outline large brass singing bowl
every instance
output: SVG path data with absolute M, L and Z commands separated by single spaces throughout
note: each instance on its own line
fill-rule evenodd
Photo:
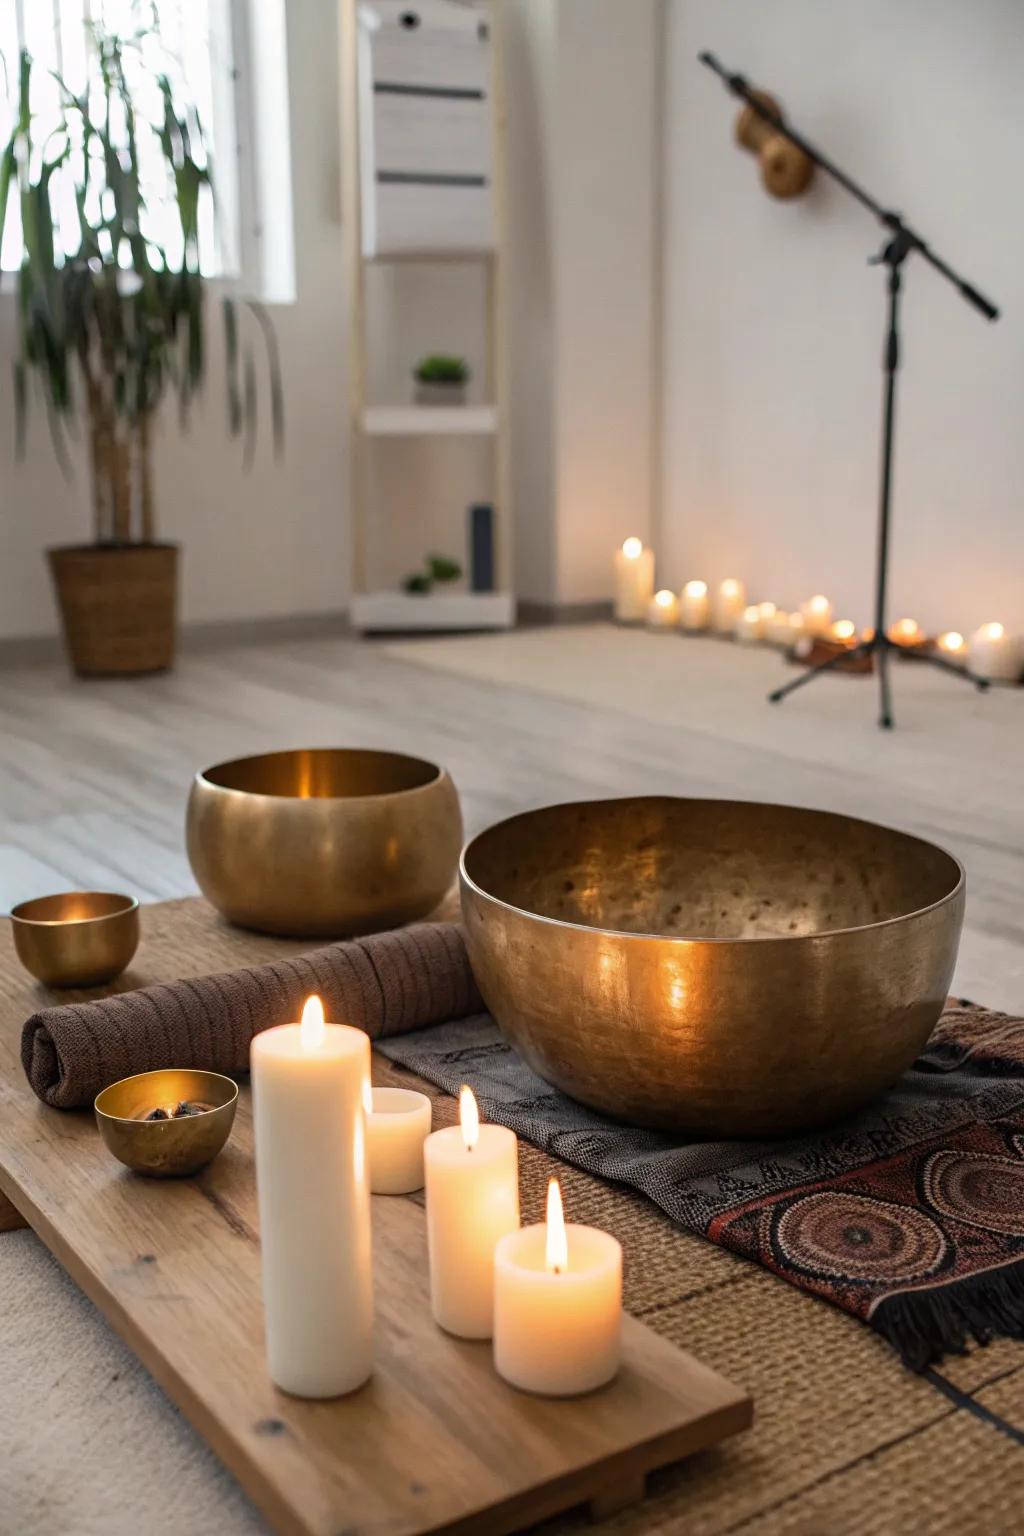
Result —
M 442 900 L 454 877 L 463 833 L 457 792 L 448 774 L 432 763 L 395 753 L 356 749 L 304 749 L 240 758 L 196 774 L 187 809 L 186 837 L 189 860 L 203 895 L 232 922 L 265 932 L 298 936 L 339 936 L 366 933 L 424 917 Z
M 665 798 L 639 798 L 560 805 L 513 817 L 489 829 L 468 844 L 460 866 L 461 899 L 470 958 L 484 999 L 507 1037 L 537 1074 L 583 1103 L 630 1123 L 715 1137 L 777 1136 L 838 1120 L 890 1086 L 916 1057 L 939 1018 L 954 970 L 965 899 L 964 872 L 955 857 L 920 839 L 845 816 L 774 805 Z

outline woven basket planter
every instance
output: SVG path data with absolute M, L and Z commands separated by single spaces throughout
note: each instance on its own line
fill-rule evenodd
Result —
M 77 675 L 127 675 L 165 670 L 172 664 L 175 644 L 178 546 L 170 544 L 60 547 L 48 551 L 70 662 Z

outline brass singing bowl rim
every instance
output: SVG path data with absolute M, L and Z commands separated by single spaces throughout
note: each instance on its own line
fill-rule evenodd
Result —
M 116 892 L 79 890 L 31 898 L 14 905 L 9 915 L 13 923 L 32 929 L 55 929 L 98 924 L 124 917 L 139 908 L 139 898 Z M 49 916 L 35 915 L 32 909 L 47 908 L 59 903 L 67 903 L 76 899 L 111 903 L 109 910 L 75 916 Z
M 596 800 L 560 802 L 522 812 L 493 824 L 467 842 L 459 859 L 459 878 L 478 896 L 507 911 L 553 927 L 606 936 L 620 941 L 682 945 L 734 946 L 740 944 L 782 944 L 792 946 L 808 945 L 825 938 L 876 931 L 906 923 L 955 901 L 965 886 L 966 872 L 960 860 L 943 847 L 896 828 L 839 812 L 784 804 L 780 802 L 740 801 L 691 796 L 650 795 L 602 797 Z M 555 917 L 505 900 L 477 882 L 469 872 L 468 863 L 478 845 L 492 833 L 536 816 L 540 812 L 569 812 L 630 801 L 731 807 L 737 805 L 749 805 L 773 811 L 794 812 L 806 811 L 815 815 L 880 830 L 943 853 L 957 873 L 956 881 L 945 894 L 923 906 L 872 922 L 837 928 L 823 928 L 804 934 L 721 935 L 717 936 L 617 929 Z
M 365 747 L 329 747 L 315 746 L 284 749 L 245 755 L 215 764 L 196 772 L 193 783 L 225 795 L 281 801 L 302 801 L 333 804 L 355 804 L 396 799 L 420 794 L 436 785 L 446 774 L 446 768 L 426 759 L 395 751 Z M 252 788 L 223 782 L 219 776 L 242 767 L 280 763 L 302 758 L 342 759 L 352 762 L 356 759 L 372 760 L 424 770 L 424 777 L 414 784 L 357 794 L 303 794 L 288 790 Z
M 235 1104 L 239 1095 L 239 1085 L 235 1080 L 223 1074 L 205 1069 L 193 1068 L 161 1068 L 128 1075 L 108 1085 L 98 1093 L 94 1101 L 94 1112 L 98 1118 L 114 1124 L 136 1127 L 152 1126 L 157 1133 L 170 1122 L 139 1120 L 136 1116 L 114 1114 L 102 1107 L 102 1101 L 109 1095 L 114 1095 L 128 1083 L 140 1083 L 145 1079 L 166 1077 L 172 1074 L 178 1076 L 190 1075 L 201 1079 L 223 1095 L 218 1101 L 196 1116 L 189 1117 L 189 1124 L 203 1121 L 207 1116 L 224 1110 Z M 225 1093 L 223 1085 L 231 1091 Z

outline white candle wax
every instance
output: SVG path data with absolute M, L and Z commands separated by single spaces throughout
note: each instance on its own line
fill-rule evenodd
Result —
M 715 594 L 713 609 L 713 621 L 715 629 L 722 633 L 733 633 L 746 605 L 746 590 L 743 582 L 735 578 L 726 578 L 719 586 Z
M 792 646 L 795 635 L 791 620 L 793 616 L 786 611 L 777 609 L 763 626 L 764 638 L 771 644 L 779 646 Z
M 268 1369 L 275 1385 L 299 1397 L 334 1397 L 358 1388 L 370 1376 L 374 1360 L 369 1189 L 366 1165 L 364 1102 L 370 1075 L 369 1036 L 356 1028 L 324 1023 L 318 999 L 310 999 L 300 1024 L 283 1025 L 255 1035 L 251 1049 L 254 1132 Z
M 614 617 L 620 622 L 644 622 L 654 587 L 654 551 L 644 547 L 640 538 L 633 537 L 625 540 L 622 547 L 615 554 L 615 584 Z
M 683 629 L 689 631 L 701 631 L 708 627 L 710 608 L 707 585 L 704 581 L 694 580 L 686 583 L 680 595 L 680 622 Z
M 751 605 L 745 608 L 737 620 L 734 629 L 735 638 L 740 642 L 749 643 L 759 642 L 762 635 L 762 617 L 759 606 Z
M 811 635 L 823 635 L 827 633 L 831 624 L 833 611 L 831 602 L 824 595 L 816 594 L 800 606 L 804 624 L 804 632 Z
M 518 1154 L 516 1135 L 505 1127 L 478 1124 L 472 1093 L 464 1087 L 460 1096 L 461 1124 L 434 1132 L 424 1143 L 424 1156 L 431 1297 L 434 1319 L 444 1330 L 464 1338 L 484 1339 L 492 1337 L 494 1298 L 494 1253 L 498 1240 L 519 1227 Z
M 555 1179 L 548 1200 L 549 1221 L 508 1234 L 499 1241 L 495 1255 L 494 1359 L 497 1372 L 512 1385 L 541 1395 L 566 1396 L 592 1391 L 613 1379 L 620 1363 L 622 1294 L 622 1249 L 611 1235 L 586 1226 L 561 1223 L 561 1204 Z
M 936 642 L 936 647 L 940 655 L 950 662 L 957 665 L 966 666 L 968 650 L 967 643 L 961 633 L 956 631 L 947 631 L 939 635 Z
M 666 588 L 658 591 L 650 601 L 647 614 L 648 626 L 653 629 L 668 630 L 677 628 L 680 620 L 680 601 L 675 593 Z
M 983 625 L 971 635 L 968 650 L 969 669 L 976 676 L 989 679 L 1015 682 L 1019 680 L 1022 666 L 1021 645 L 1020 641 L 1008 635 L 1001 623 L 991 622 Z
M 431 1130 L 432 1106 L 426 1095 L 412 1090 L 388 1087 L 373 1087 L 370 1112 L 367 1117 L 367 1144 L 371 1193 L 380 1194 L 405 1194 L 421 1189 L 424 1184 L 424 1142 Z

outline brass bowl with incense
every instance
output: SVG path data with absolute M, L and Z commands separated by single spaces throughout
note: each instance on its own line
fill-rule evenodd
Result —
M 16 905 L 10 913 L 16 953 L 26 969 L 46 986 L 84 988 L 102 985 L 115 979 L 130 964 L 139 943 L 139 903 L 135 897 L 108 892 L 78 891 L 35 898 Z
M 457 792 L 447 772 L 430 762 L 396 753 L 357 749 L 302 749 L 242 758 L 217 765 L 195 775 L 187 808 L 186 839 L 191 868 L 204 895 L 229 921 L 260 931 L 283 935 L 340 937 L 392 927 L 426 916 L 444 897 L 454 879 L 462 840 L 462 822 Z
M 509 1041 L 541 1077 L 588 1106 L 637 1125 L 711 1137 L 774 1137 L 837 1121 L 888 1088 L 919 1054 L 942 1011 L 954 970 L 965 902 L 964 870 L 954 857 L 922 839 L 845 816 L 769 804 L 651 797 L 557 805 L 504 820 L 468 843 L 460 867 L 461 900 L 470 959 L 484 999 Z
M 200 1171 L 224 1148 L 233 1126 L 238 1096 L 238 1083 L 222 1074 L 192 1069 L 163 1069 L 133 1075 L 105 1087 L 95 1099 L 94 1110 L 101 1136 L 114 1157 L 136 1173 L 152 1177 L 183 1177 Z

